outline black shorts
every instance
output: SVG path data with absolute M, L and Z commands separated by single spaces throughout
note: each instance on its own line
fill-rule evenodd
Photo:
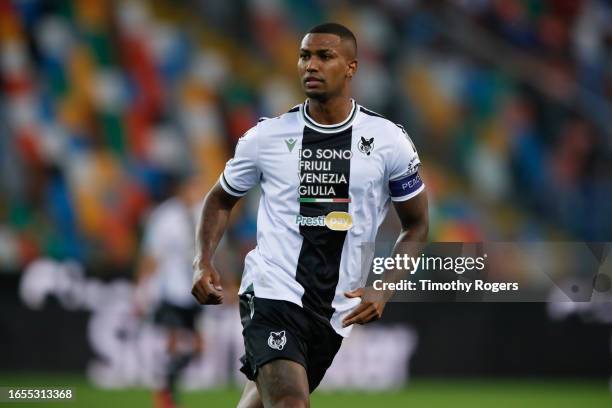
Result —
M 185 329 L 191 331 L 195 331 L 195 323 L 197 318 L 204 308 L 198 305 L 187 307 L 178 306 L 166 301 L 162 301 L 156 310 L 154 316 L 154 322 L 159 325 L 169 328 L 178 329 Z
M 309 311 L 293 303 L 287 301 L 256 298 L 250 293 L 240 294 L 240 314 L 243 327 L 243 333 L 246 354 L 240 359 L 243 364 L 241 370 L 249 379 L 254 381 L 261 366 L 275 359 L 285 359 L 297 362 L 305 367 L 311 393 L 318 386 L 338 351 L 343 338 L 334 331 L 329 322 Z

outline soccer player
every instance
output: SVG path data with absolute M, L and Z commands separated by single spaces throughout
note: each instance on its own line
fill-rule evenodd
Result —
M 201 304 L 220 304 L 224 297 L 219 275 L 212 262 L 213 254 L 226 228 L 231 210 L 239 198 L 258 183 L 261 187 L 256 248 L 247 255 L 240 290 L 240 308 L 246 352 L 241 370 L 249 378 L 238 407 L 308 407 L 310 393 L 317 387 L 353 324 L 364 324 L 380 318 L 389 296 L 370 299 L 364 295 L 360 243 L 373 241 L 392 200 L 403 227 L 393 252 L 398 252 L 407 243 L 425 241 L 428 233 L 427 199 L 418 170 L 420 162 L 414 146 L 402 127 L 359 105 L 350 96 L 350 83 L 357 70 L 357 44 L 352 32 L 340 24 L 328 23 L 314 27 L 303 38 L 299 52 L 298 71 L 307 100 L 281 116 L 261 120 L 240 139 L 218 182 L 208 194 L 198 228 L 192 293 Z
M 136 306 L 143 315 L 151 300 L 143 301 L 141 294 L 150 286 L 154 287 L 152 298 L 157 298 L 158 304 L 153 316 L 155 324 L 164 329 L 167 335 L 166 349 L 168 358 L 165 364 L 162 386 L 155 394 L 155 408 L 175 408 L 178 400 L 176 384 L 180 375 L 192 359 L 201 353 L 203 342 L 202 337 L 196 326 L 196 322 L 203 308 L 189 294 L 192 281 L 192 264 L 196 219 L 201 206 L 201 182 L 194 174 L 172 176 L 173 196 L 163 202 L 153 210 L 147 221 L 143 238 L 142 253 L 137 273 Z

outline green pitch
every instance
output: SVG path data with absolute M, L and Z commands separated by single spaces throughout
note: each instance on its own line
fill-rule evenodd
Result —
M 557 408 L 574 407 L 612 407 L 612 397 L 606 382 L 579 381 L 526 380 L 413 380 L 406 389 L 390 392 L 334 392 L 316 391 L 312 397 L 312 406 L 317 408 L 334 407 L 348 407 L 352 408 L 367 407 L 425 407 L 432 408 L 493 407 L 497 408 L 514 407 L 537 408 L 552 407 Z M 44 407 L 91 408 L 152 407 L 151 392 L 143 389 L 136 389 L 109 391 L 94 388 L 81 377 L 66 375 L 16 375 L 2 374 L 0 378 L 0 386 L 14 386 L 22 388 L 39 386 L 70 387 L 76 389 L 76 400 L 55 403 L 43 402 L 0 403 L 0 408 L 17 407 L 23 408 L 27 406 Z M 220 389 L 218 390 L 182 393 L 182 407 L 234 407 L 240 396 L 240 391 L 235 389 Z

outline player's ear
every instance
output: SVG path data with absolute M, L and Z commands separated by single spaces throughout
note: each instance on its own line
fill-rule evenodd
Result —
M 354 76 L 357 70 L 358 63 L 359 62 L 355 59 L 348 63 L 347 72 L 346 76 L 350 79 L 351 78 Z

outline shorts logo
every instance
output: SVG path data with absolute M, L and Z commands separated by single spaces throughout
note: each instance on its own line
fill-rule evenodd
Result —
M 366 139 L 363 137 L 361 137 L 359 142 L 358 145 L 359 150 L 363 153 L 369 156 L 374 146 L 374 138 Z
M 270 332 L 270 335 L 268 339 L 268 343 L 269 347 L 274 348 L 272 349 L 282 350 L 284 347 L 287 341 L 285 334 L 285 330 L 278 332 Z

